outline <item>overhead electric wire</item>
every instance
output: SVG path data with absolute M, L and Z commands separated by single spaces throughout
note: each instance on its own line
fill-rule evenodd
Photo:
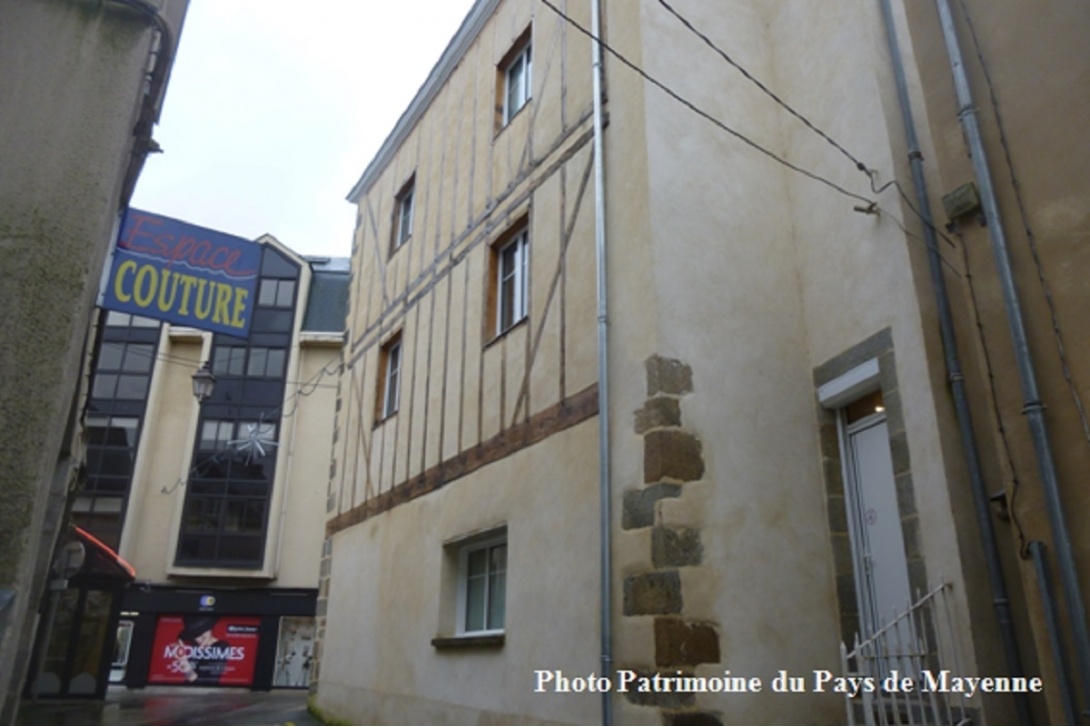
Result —
M 878 187 L 875 182 L 877 170 L 869 167 L 850 151 L 776 94 L 700 30 L 665 0 L 657 0 L 661 5 L 691 32 L 699 38 L 729 64 L 780 106 L 851 161 L 855 167 L 869 178 L 870 187 L 873 194 L 881 194 L 891 186 L 895 188 L 906 206 L 926 225 L 949 245 L 954 248 L 954 242 L 941 230 L 933 225 L 919 210 L 895 178 Z
M 691 111 L 760 153 L 772 159 L 781 165 L 828 187 L 849 198 L 871 205 L 873 200 L 852 192 L 830 180 L 793 163 L 776 154 L 710 114 L 679 94 L 664 83 L 651 75 L 601 39 L 595 37 L 593 33 L 554 5 L 550 0 L 541 0 L 543 4 L 581 33 L 598 42 L 600 47 L 652 85 Z
M 674 16 L 681 23 L 750 81 L 781 106 L 814 132 L 843 154 L 861 171 L 870 176 L 870 170 L 865 164 L 844 147 L 811 122 L 773 92 L 717 45 L 706 35 L 695 27 L 688 19 L 683 16 L 665 0 L 658 0 L 659 4 Z
M 841 194 L 866 204 L 866 208 L 857 211 L 867 212 L 881 211 L 891 218 L 899 229 L 909 237 L 928 245 L 926 240 L 908 231 L 903 224 L 873 200 L 851 192 L 830 180 L 792 163 L 770 151 L 714 117 L 677 93 L 600 39 L 596 39 L 604 49 L 626 66 L 691 111 L 783 166 L 832 188 Z M 907 196 L 895 179 L 876 188 L 874 179 L 875 173 L 837 142 L 792 108 L 716 46 L 669 6 L 663 3 L 670 11 L 716 50 L 747 78 L 837 149 L 868 177 L 870 187 L 873 193 L 880 194 L 892 185 L 896 188 L 906 206 L 926 225 L 952 247 L 956 246 L 944 232 L 928 222 Z M 587 37 L 595 38 L 590 31 L 547 0 L 541 0 L 544 5 Z M 940 259 L 954 275 L 961 277 L 958 269 L 948 260 L 940 254 Z

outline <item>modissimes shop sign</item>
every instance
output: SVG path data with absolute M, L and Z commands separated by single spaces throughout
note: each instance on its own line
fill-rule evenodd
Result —
M 261 246 L 257 243 L 167 217 L 130 208 L 125 214 L 108 277 L 104 286 L 102 304 L 104 308 L 239 337 L 248 336 L 261 260 Z

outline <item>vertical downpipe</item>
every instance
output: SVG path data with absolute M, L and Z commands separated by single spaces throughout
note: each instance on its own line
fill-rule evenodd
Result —
M 1035 452 L 1068 614 L 1074 638 L 1074 647 L 1082 692 L 1084 715 L 1090 703 L 1090 635 L 1087 628 L 1086 613 L 1060 493 L 1057 475 L 1027 336 L 1019 298 L 1015 286 L 1006 238 L 984 149 L 976 110 L 974 106 L 948 0 L 935 0 L 950 61 L 961 121 L 978 185 L 988 233 L 991 240 L 1023 393 L 1023 412 L 1027 420 Z
M 991 591 L 992 603 L 1000 632 L 1008 672 L 1013 676 L 1023 676 L 1023 669 L 1014 630 L 1007 587 L 1002 569 L 996 535 L 991 518 L 988 491 L 984 478 L 956 341 L 953 318 L 934 226 L 925 176 L 896 31 L 889 0 L 882 0 L 881 6 L 905 133 L 916 201 L 923 219 L 931 282 L 935 298 L 947 374 L 951 387 L 963 451 L 965 458 Z M 1013 695 L 1020 723 L 1029 724 L 1032 718 L 1025 693 L 1017 693 Z
M 611 493 L 609 403 L 608 312 L 606 262 L 605 192 L 604 181 L 602 103 L 602 54 L 600 42 L 600 0 L 592 0 L 592 51 L 595 202 L 595 238 L 597 281 L 598 382 L 600 533 L 600 614 L 601 664 L 602 676 L 612 677 L 611 624 L 612 591 L 611 586 Z M 602 725 L 611 725 L 613 720 L 611 690 L 602 692 Z

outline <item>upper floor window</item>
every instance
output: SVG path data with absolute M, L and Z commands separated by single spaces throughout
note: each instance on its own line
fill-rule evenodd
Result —
M 160 324 L 159 320 L 113 311 L 108 311 L 106 325 L 114 327 L 155 328 L 159 328 Z
M 525 228 L 494 249 L 494 260 L 496 301 L 495 308 L 495 334 L 500 335 L 527 317 L 528 306 L 529 250 L 528 232 Z
M 530 33 L 528 29 L 515 45 L 511 53 L 507 55 L 500 66 L 501 86 L 503 102 L 502 124 L 507 125 L 514 116 L 530 99 L 532 86 Z
M 378 417 L 380 421 L 393 415 L 398 410 L 399 400 L 400 377 L 402 361 L 402 349 L 400 333 L 383 346 L 380 353 L 380 376 L 378 392 L 379 398 Z
M 104 342 L 101 347 L 92 389 L 92 397 L 98 399 L 142 400 L 146 397 L 152 369 L 156 354 L 156 346 L 151 343 Z
M 402 188 L 395 199 L 395 219 L 393 249 L 397 248 L 406 242 L 412 234 L 415 193 L 415 174 Z
M 261 279 L 258 297 L 258 305 L 267 307 L 286 308 L 292 307 L 294 299 L 295 281 L 282 279 Z

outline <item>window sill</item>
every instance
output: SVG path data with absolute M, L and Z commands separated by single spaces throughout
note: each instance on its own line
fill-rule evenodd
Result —
M 529 317 L 528 314 L 501 332 L 495 335 L 484 343 L 483 349 L 487 349 L 493 346 L 521 327 L 528 324 Z
M 376 419 L 373 424 L 372 429 L 376 430 L 395 418 L 398 412 L 394 411 L 387 415 Z
M 436 650 L 459 649 L 501 648 L 505 642 L 505 633 L 493 633 L 478 635 L 462 635 L 451 637 L 437 637 L 432 639 L 431 644 Z

